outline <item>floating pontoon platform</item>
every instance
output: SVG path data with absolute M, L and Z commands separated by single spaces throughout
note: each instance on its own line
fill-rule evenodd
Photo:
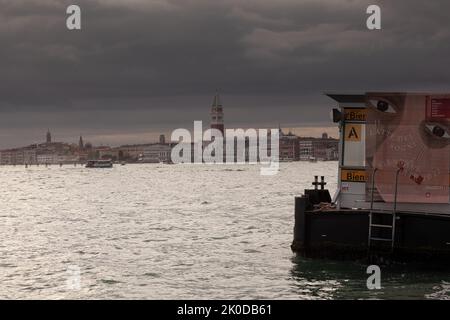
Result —
M 400 262 L 425 262 L 450 263 L 450 216 L 443 214 L 400 212 L 395 213 L 395 230 L 393 243 L 391 237 L 392 233 L 390 228 L 381 226 L 391 226 L 392 212 L 379 212 L 373 215 L 374 223 L 379 226 L 378 230 L 373 230 L 369 236 L 370 210 L 344 209 L 329 208 L 322 202 L 322 208 L 312 209 L 312 205 L 309 200 L 309 195 L 295 197 L 295 215 L 294 238 L 291 248 L 297 254 L 311 258 L 323 258 L 343 260 L 367 260 L 371 262 L 395 261 Z
M 320 183 L 316 175 L 313 189 L 305 190 L 304 195 L 295 198 L 295 223 L 292 250 L 300 255 L 312 258 L 321 258 L 381 261 L 450 263 L 450 94 L 385 93 L 342 94 L 327 94 L 339 104 L 339 108 L 333 109 L 333 121 L 339 124 L 340 135 L 338 177 L 338 187 L 333 201 L 325 187 L 324 178 Z

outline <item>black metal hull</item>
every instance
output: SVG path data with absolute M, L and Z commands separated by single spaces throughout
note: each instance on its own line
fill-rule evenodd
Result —
M 368 247 L 369 217 L 369 211 L 361 210 L 332 210 L 315 211 L 306 209 L 308 205 L 307 197 L 297 197 L 296 202 L 294 240 L 291 247 L 294 252 L 307 257 L 315 258 L 348 259 L 358 260 L 362 259 L 379 260 L 427 262 L 450 263 L 450 215 L 426 213 L 414 213 L 398 212 L 395 229 L 394 250 L 391 250 L 390 245 L 379 244 Z M 386 231 L 381 230 L 374 236 L 387 237 Z M 380 219 L 392 219 L 388 216 Z M 377 221 L 382 224 L 386 221 Z

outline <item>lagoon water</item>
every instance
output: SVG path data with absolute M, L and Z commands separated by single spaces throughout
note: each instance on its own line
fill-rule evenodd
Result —
M 335 191 L 337 176 L 337 162 L 294 162 L 281 164 L 280 174 L 273 176 L 260 176 L 259 166 L 179 165 L 165 165 L 157 164 L 116 166 L 111 169 L 87 169 L 80 166 L 0 167 L 0 298 L 45 299 L 361 299 L 450 299 L 450 272 L 425 270 L 409 266 L 382 268 L 381 290 L 368 290 L 366 286 L 366 265 L 350 262 L 338 262 L 295 258 L 290 249 L 294 219 L 294 197 L 310 186 L 313 175 L 326 175 L 329 189 Z

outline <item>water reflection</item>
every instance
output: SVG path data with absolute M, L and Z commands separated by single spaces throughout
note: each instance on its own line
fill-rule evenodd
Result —
M 370 275 L 366 273 L 367 265 L 362 263 L 352 262 L 308 259 L 296 256 L 292 258 L 291 276 L 293 280 L 294 289 L 300 297 L 305 296 L 312 299 L 450 299 L 450 273 L 442 267 L 419 265 L 399 265 L 381 266 L 381 290 L 368 290 L 366 283 L 367 279 Z

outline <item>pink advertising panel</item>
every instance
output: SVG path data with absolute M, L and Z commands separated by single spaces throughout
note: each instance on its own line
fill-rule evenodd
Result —
M 377 201 L 394 202 L 396 174 L 399 169 L 397 201 L 407 203 L 449 203 L 450 139 L 450 95 L 390 93 L 367 93 L 366 98 L 368 113 L 366 131 L 366 162 L 369 172 L 369 178 L 366 196 L 370 199 L 372 182 L 371 173 L 376 168 L 374 188 L 374 199 Z

